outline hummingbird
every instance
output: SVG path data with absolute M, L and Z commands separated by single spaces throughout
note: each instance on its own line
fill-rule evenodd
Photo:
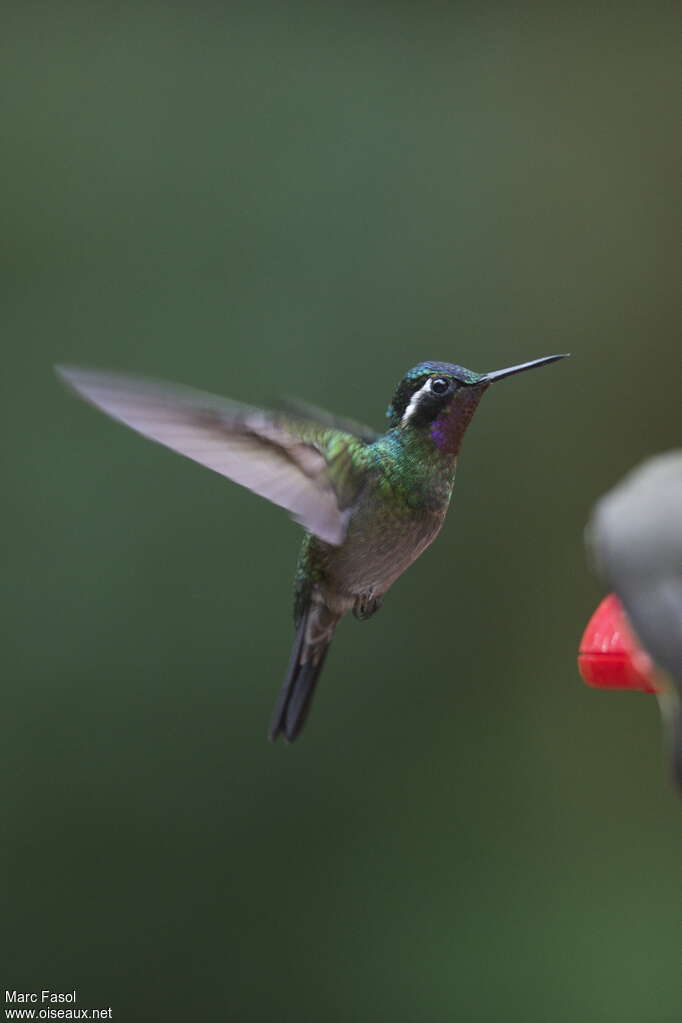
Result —
M 295 576 L 294 599 L 295 637 L 288 666 L 271 721 L 269 738 L 294 742 L 304 725 L 323 665 L 338 623 L 350 611 L 360 620 L 370 619 L 380 607 L 388 589 L 438 535 L 449 507 L 461 441 L 484 393 L 495 382 L 566 357 L 560 353 L 492 372 L 478 373 L 448 362 L 423 362 L 408 371 L 397 386 L 387 411 L 388 429 L 383 433 L 300 402 L 283 411 L 268 411 L 176 385 L 122 374 L 67 366 L 55 367 L 63 382 L 86 401 L 145 436 L 225 476 L 288 510 L 305 529 Z

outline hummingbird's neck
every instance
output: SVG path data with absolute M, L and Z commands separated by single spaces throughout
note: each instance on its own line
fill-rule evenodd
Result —
M 392 496 L 401 500 L 412 509 L 429 510 L 444 513 L 450 500 L 456 472 L 457 456 L 440 449 L 431 438 L 428 427 L 407 429 L 398 425 L 382 436 L 374 445 L 381 469 L 381 478 L 388 487 Z
M 413 428 L 411 432 L 420 437 L 421 442 L 436 449 L 444 458 L 454 460 L 459 452 L 464 434 L 475 412 L 485 388 L 475 387 L 461 388 L 457 396 L 434 420 L 417 428 Z M 409 424 L 405 429 L 410 430 Z

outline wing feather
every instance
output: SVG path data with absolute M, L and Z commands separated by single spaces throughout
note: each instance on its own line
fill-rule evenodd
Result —
M 137 432 L 201 464 L 287 509 L 307 530 L 331 544 L 339 545 L 345 536 L 354 498 L 362 485 L 361 472 L 347 467 L 355 465 L 351 453 L 365 445 L 359 438 L 304 421 L 298 421 L 228 401 L 211 394 L 179 386 L 119 374 L 72 367 L 57 367 L 58 376 L 79 396 Z M 341 452 L 347 453 L 342 474 L 336 470 Z
M 281 399 L 281 403 L 286 410 L 292 413 L 298 418 L 306 419 L 323 426 L 336 430 L 351 434 L 360 438 L 369 445 L 378 439 L 379 433 L 371 427 L 348 417 L 340 416 L 312 404 L 291 396 L 286 396 Z

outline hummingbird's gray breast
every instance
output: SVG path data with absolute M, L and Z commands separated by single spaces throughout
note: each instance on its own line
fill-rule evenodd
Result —
M 381 516 L 366 516 L 363 509 L 351 522 L 347 542 L 339 551 L 339 567 L 350 577 L 354 594 L 369 589 L 382 594 L 433 541 L 442 527 L 445 510 L 420 509 L 404 514 L 405 509 L 390 508 L 382 510 Z M 344 557 L 347 549 L 348 557 Z
M 380 598 L 399 577 L 433 541 L 442 527 L 446 507 L 413 506 L 405 500 L 395 500 L 395 495 L 369 492 L 362 497 L 350 520 L 347 537 L 340 547 L 324 546 L 324 580 L 325 602 L 345 611 L 354 605 L 358 597 L 369 595 Z
M 365 609 L 379 601 L 392 584 L 433 541 L 441 529 L 451 495 L 456 463 L 456 457 L 443 458 L 431 443 L 417 440 L 407 431 L 394 430 L 385 435 L 371 446 L 371 458 L 364 484 L 353 507 L 344 541 L 336 547 L 313 536 L 309 539 L 301 569 L 301 577 L 310 580 L 324 603 L 339 616 L 353 609 L 363 617 L 367 616 Z

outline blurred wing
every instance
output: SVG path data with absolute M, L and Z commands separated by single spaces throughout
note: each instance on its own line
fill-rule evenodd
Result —
M 282 406 L 296 416 L 318 424 L 327 428 L 351 434 L 368 443 L 372 443 L 378 439 L 379 433 L 372 428 L 350 418 L 340 416 L 297 398 L 285 395 L 281 400 Z
M 354 450 L 365 446 L 357 437 L 332 432 L 309 423 L 290 420 L 189 388 L 117 374 L 72 367 L 57 367 L 57 373 L 68 386 L 87 401 L 143 435 L 227 477 L 288 510 L 307 530 L 335 546 L 343 542 L 353 503 L 364 481 L 353 457 Z

